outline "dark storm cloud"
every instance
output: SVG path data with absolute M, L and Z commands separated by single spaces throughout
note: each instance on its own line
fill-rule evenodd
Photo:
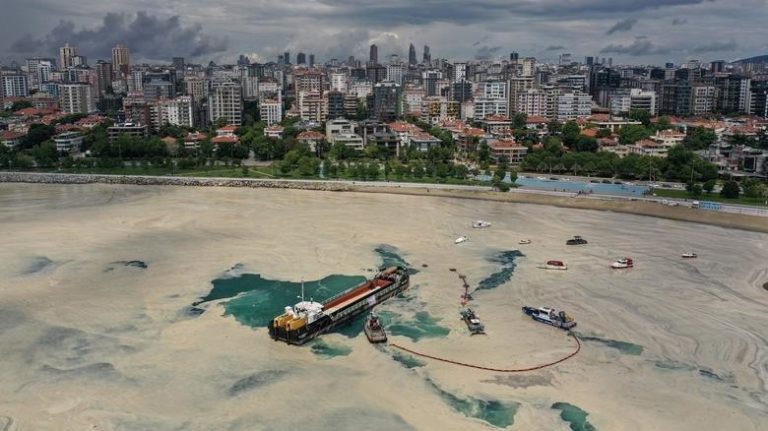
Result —
M 674 18 L 672 21 L 672 25 L 677 26 L 685 24 L 688 22 L 687 19 L 683 18 Z
M 551 45 L 553 46 L 549 46 L 544 50 L 547 51 L 561 51 L 566 49 L 566 47 L 561 45 Z
M 669 48 L 658 46 L 646 38 L 642 37 L 638 37 L 630 44 L 626 45 L 616 44 L 612 44 L 605 47 L 599 52 L 603 53 L 607 53 L 631 56 L 642 56 L 667 54 L 673 51 Z
M 182 55 L 194 57 L 212 54 L 225 51 L 228 45 L 228 39 L 205 34 L 200 23 L 184 26 L 178 16 L 163 18 L 150 16 L 147 12 L 141 11 L 134 15 L 109 13 L 104 16 L 100 25 L 94 28 L 83 28 L 78 30 L 72 21 L 61 21 L 43 38 L 38 39 L 28 35 L 18 39 L 11 45 L 11 51 L 19 53 L 30 53 L 44 51 L 55 54 L 58 48 L 65 43 L 70 43 L 88 55 L 103 58 L 111 57 L 111 48 L 120 43 L 130 47 L 132 55 L 149 60 L 165 59 L 173 55 Z
M 691 51 L 694 53 L 707 53 L 712 52 L 733 51 L 739 47 L 735 41 L 731 40 L 726 42 L 720 42 L 716 41 L 711 43 L 706 44 L 697 46 Z
M 637 24 L 638 20 L 633 18 L 625 19 L 618 22 L 611 27 L 605 34 L 610 35 L 619 32 L 624 32 L 629 31 Z
M 480 60 L 485 60 L 493 58 L 497 56 L 498 52 L 500 52 L 502 48 L 501 46 L 496 46 L 492 47 L 485 45 L 477 49 L 474 55 L 474 58 Z

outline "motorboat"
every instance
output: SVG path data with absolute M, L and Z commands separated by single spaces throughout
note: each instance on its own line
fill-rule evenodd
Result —
M 486 228 L 491 227 L 492 224 L 489 222 L 482 220 L 476 220 L 472 225 L 473 228 Z
M 520 245 L 525 245 L 530 244 L 533 242 L 529 239 L 521 239 L 519 242 Z
M 574 236 L 573 238 L 566 241 L 566 245 L 584 245 L 588 244 L 587 240 L 586 240 L 580 236 Z
M 471 335 L 480 334 L 485 334 L 484 330 L 484 326 L 479 319 L 475 312 L 472 309 L 468 308 L 461 311 L 460 312 L 461 317 L 466 323 Z
M 541 176 L 535 178 L 538 180 L 543 181 L 549 181 L 549 179 L 545 177 Z
M 468 241 L 470 239 L 466 236 L 461 236 L 455 240 L 455 244 L 460 244 Z
M 683 258 L 691 259 L 692 258 L 696 258 L 698 257 L 696 253 L 691 251 L 689 252 L 684 253 L 680 256 Z
M 631 258 L 626 257 L 618 260 L 611 264 L 611 268 L 616 269 L 624 269 L 631 268 L 634 266 L 633 261 Z
M 570 316 L 563 311 L 558 311 L 553 308 L 545 307 L 535 308 L 533 307 L 523 306 L 522 311 L 536 321 L 563 329 L 569 330 L 576 326 L 576 321 Z
M 540 265 L 539 267 L 540 269 L 555 270 L 567 270 L 567 266 L 564 262 L 557 260 L 548 260 L 544 265 Z

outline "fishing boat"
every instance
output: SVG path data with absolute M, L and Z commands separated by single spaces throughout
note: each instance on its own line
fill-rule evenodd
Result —
M 381 324 L 379 317 L 373 313 L 371 313 L 366 320 L 364 326 L 364 331 L 370 343 L 382 343 L 387 341 L 387 336 L 385 331 Z
M 530 316 L 533 320 L 563 329 L 569 330 L 576 326 L 576 321 L 570 316 L 563 311 L 556 311 L 555 309 L 547 307 L 534 308 L 534 307 L 523 306 L 522 310 L 526 315 Z
M 584 245 L 588 244 L 587 240 L 586 240 L 580 236 L 574 236 L 573 238 L 566 241 L 566 245 Z
M 525 245 L 530 244 L 533 242 L 529 239 L 521 239 L 519 242 L 520 245 Z
M 611 268 L 616 269 L 623 269 L 632 268 L 634 265 L 633 260 L 630 258 L 626 257 L 624 258 L 618 259 L 618 260 L 611 264 Z
M 479 319 L 475 312 L 471 308 L 466 308 L 460 312 L 461 317 L 466 323 L 471 335 L 480 334 L 485 334 L 484 330 L 484 326 Z
M 468 241 L 468 237 L 466 236 L 461 236 L 455 240 L 455 244 L 460 244 Z
M 539 267 L 540 269 L 555 270 L 567 270 L 567 266 L 564 262 L 557 260 L 548 260 L 544 265 L 540 265 Z
M 406 267 L 394 266 L 383 269 L 371 279 L 344 291 L 322 302 L 317 302 L 312 299 L 306 300 L 304 296 L 304 288 L 302 283 L 301 301 L 293 306 L 286 306 L 283 314 L 275 317 L 268 323 L 268 330 L 271 338 L 291 344 L 298 345 L 304 344 L 319 335 L 330 331 L 350 321 L 355 317 L 382 302 L 401 293 L 409 287 L 409 275 Z
M 688 258 L 686 259 L 696 258 L 698 257 L 696 253 L 691 251 L 692 252 L 688 252 L 681 254 L 682 258 Z
M 489 222 L 482 220 L 478 220 L 474 222 L 473 221 L 472 227 L 475 228 L 486 228 L 491 227 L 492 224 Z

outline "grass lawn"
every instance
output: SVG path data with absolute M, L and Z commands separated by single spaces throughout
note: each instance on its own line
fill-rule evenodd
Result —
M 709 193 L 703 192 L 701 196 L 697 197 L 692 197 L 687 191 L 683 190 L 654 189 L 654 194 L 658 197 L 664 197 L 682 199 L 705 201 L 711 201 L 723 203 L 756 206 L 765 206 L 765 202 L 758 198 L 752 198 L 741 196 L 735 199 L 729 199 L 722 196 L 718 193 Z

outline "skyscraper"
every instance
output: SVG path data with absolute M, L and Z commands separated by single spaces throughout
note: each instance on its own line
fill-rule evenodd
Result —
M 510 62 L 514 63 L 515 64 L 518 62 L 519 58 L 519 54 L 516 52 L 511 52 L 510 55 Z
M 284 51 L 283 57 L 285 64 L 291 64 L 290 57 L 290 52 L 286 51 L 285 53 Z
M 177 72 L 182 71 L 185 69 L 185 58 L 183 57 L 173 57 L 172 60 L 173 67 L 175 68 Z
M 112 82 L 114 74 L 113 68 L 113 64 L 105 61 L 99 60 L 95 66 L 98 82 L 99 96 L 102 97 L 107 94 L 112 92 Z
M 306 54 L 302 52 L 299 52 L 296 57 L 296 64 L 298 65 L 302 65 L 306 64 Z
M 66 42 L 65 45 L 59 49 L 60 60 L 59 63 L 59 68 L 63 70 L 63 69 L 68 68 L 73 66 L 72 60 L 77 54 L 76 48 L 71 46 Z
M 417 56 L 415 48 L 415 46 L 411 43 L 409 47 L 409 65 L 413 66 L 417 64 Z
M 431 62 L 431 55 L 430 48 L 428 45 L 424 45 L 423 58 L 423 63 L 426 64 L 430 64 Z
M 112 67 L 115 73 L 125 76 L 130 73 L 130 68 L 129 51 L 127 47 L 121 44 L 117 44 L 112 50 Z
M 314 67 L 315 63 L 315 55 L 313 54 L 309 54 L 309 67 Z
M 369 62 L 373 64 L 378 64 L 378 49 L 377 45 L 373 44 L 370 47 L 369 58 Z

